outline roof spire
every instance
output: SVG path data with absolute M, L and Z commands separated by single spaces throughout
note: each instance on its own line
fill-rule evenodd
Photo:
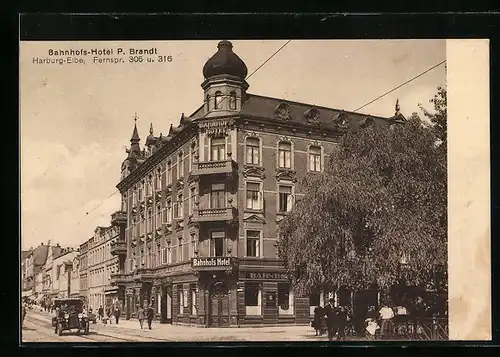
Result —
M 399 99 L 396 100 L 395 109 L 395 115 L 397 115 L 401 112 L 400 111 Z
M 140 139 L 138 132 L 136 123 L 138 118 L 137 113 L 134 113 L 134 127 L 132 137 L 130 141 L 133 143 L 137 143 L 141 140 Z
M 150 135 L 153 135 L 154 131 L 153 129 L 153 125 L 154 124 L 150 123 L 150 132 L 149 130 Z

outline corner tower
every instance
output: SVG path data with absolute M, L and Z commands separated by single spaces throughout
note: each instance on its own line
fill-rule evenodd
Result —
M 247 75 L 247 68 L 245 64 L 232 50 L 233 46 L 231 42 L 225 40 L 218 43 L 218 50 L 205 64 L 203 68 L 204 81 L 201 85 L 204 91 L 204 105 L 206 117 L 215 117 L 233 114 L 239 111 L 245 99 L 246 90 L 249 86 L 245 79 Z

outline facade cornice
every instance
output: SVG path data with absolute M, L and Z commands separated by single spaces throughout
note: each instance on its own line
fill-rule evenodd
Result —
M 147 173 L 153 169 L 176 150 L 192 138 L 196 132 L 197 125 L 194 121 L 188 123 L 182 130 L 182 131 L 173 136 L 170 141 L 162 146 L 126 177 L 116 185 L 121 194 L 143 178 Z
M 266 128 L 272 128 L 277 132 L 283 135 L 287 134 L 291 136 L 302 136 L 306 138 L 313 138 L 317 140 L 328 141 L 335 141 L 346 133 L 345 131 L 333 130 L 329 128 L 314 126 L 306 123 L 302 124 L 294 122 L 286 122 L 281 120 L 247 114 L 242 114 L 234 125 L 245 130 L 248 124 L 256 124 L 261 126 L 260 131 L 267 132 Z

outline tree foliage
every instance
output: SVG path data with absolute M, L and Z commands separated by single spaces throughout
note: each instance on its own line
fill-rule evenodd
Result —
M 424 115 L 431 115 L 432 126 L 425 126 L 417 116 L 412 116 L 405 124 L 393 125 L 390 129 L 374 126 L 344 136 L 337 150 L 332 153 L 323 173 L 307 176 L 304 183 L 305 196 L 280 224 L 279 256 L 283 259 L 295 290 L 300 294 L 308 294 L 312 288 L 322 287 L 331 291 L 341 286 L 357 290 L 370 288 L 374 282 L 383 289 L 399 282 L 404 278 L 407 284 L 416 286 L 434 283 L 438 269 L 447 266 L 447 178 L 446 153 L 437 142 L 446 142 L 446 92 L 440 89 L 437 96 L 435 115 L 424 111 Z

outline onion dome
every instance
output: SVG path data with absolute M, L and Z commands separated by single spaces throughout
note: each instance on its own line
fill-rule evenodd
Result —
M 203 68 L 203 74 L 205 79 L 220 75 L 228 75 L 236 77 L 244 81 L 248 72 L 245 64 L 232 50 L 233 44 L 229 41 L 224 40 L 218 43 L 218 50 L 205 64 Z

